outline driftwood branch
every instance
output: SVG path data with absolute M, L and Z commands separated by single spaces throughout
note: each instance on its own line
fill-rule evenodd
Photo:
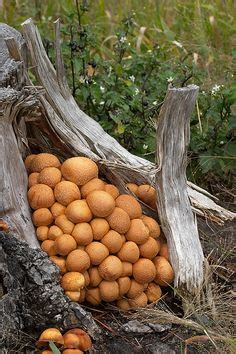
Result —
M 106 133 L 99 124 L 79 109 L 72 95 L 66 91 L 64 77 L 62 82 L 58 82 L 57 74 L 52 64 L 48 58 L 39 33 L 32 20 L 30 19 L 22 24 L 23 32 L 35 71 L 36 76 L 39 82 L 45 89 L 45 96 L 41 96 L 40 100 L 45 110 L 46 118 L 49 125 L 62 141 L 66 141 L 72 153 L 85 155 L 96 161 L 102 166 L 107 177 L 112 182 L 118 184 L 122 190 L 126 182 L 147 183 L 154 185 L 155 179 L 156 166 L 150 162 L 144 159 L 131 154 L 125 149 L 113 138 Z M 207 217 L 221 223 L 225 220 L 234 218 L 235 214 L 228 211 L 220 207 L 213 201 L 208 198 L 209 193 L 203 190 L 200 193 L 198 187 L 191 183 L 188 188 L 188 192 L 195 211 L 199 215 Z M 55 23 L 55 33 L 56 61 L 57 67 L 61 72 L 62 60 L 60 47 L 59 26 L 59 22 Z M 205 194 L 204 202 L 202 207 L 202 194 Z
M 170 88 L 168 91 L 158 119 L 157 134 L 157 158 L 159 169 L 156 175 L 156 184 L 158 192 L 158 212 L 163 231 L 168 240 L 171 263 L 174 267 L 175 273 L 175 286 L 186 285 L 189 291 L 201 285 L 203 278 L 203 254 L 199 238 L 196 220 L 192 212 L 187 190 L 186 168 L 187 164 L 187 148 L 190 138 L 190 117 L 195 104 L 198 91 L 198 86 L 191 85 L 183 88 Z

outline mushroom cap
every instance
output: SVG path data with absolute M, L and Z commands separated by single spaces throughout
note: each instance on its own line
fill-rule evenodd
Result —
M 41 244 L 41 249 L 45 252 L 50 256 L 52 256 L 56 255 L 56 253 L 55 242 L 52 240 L 44 240 Z
M 45 330 L 44 330 L 41 334 L 38 341 L 36 342 L 36 346 L 39 348 L 45 347 L 51 341 L 56 345 L 60 347 L 63 346 L 64 342 L 63 336 L 59 330 L 55 328 L 49 328 Z
M 128 276 L 132 276 L 132 263 L 124 261 L 123 260 L 122 265 L 123 268 L 121 276 L 124 277 Z
M 121 277 L 117 280 L 119 287 L 119 292 L 120 296 L 122 296 L 126 294 L 129 290 L 131 285 L 131 279 L 128 277 Z
M 37 227 L 36 231 L 36 235 L 38 240 L 43 241 L 47 239 L 48 237 L 48 233 L 49 229 L 48 226 L 40 226 L 38 227 Z
M 120 195 L 116 200 L 116 206 L 124 210 L 129 216 L 131 220 L 134 219 L 140 218 L 142 214 L 142 209 L 140 204 L 139 203 L 133 196 L 129 195 Z
M 132 219 L 131 222 L 130 227 L 126 234 L 125 235 L 127 240 L 132 241 L 139 245 L 144 243 L 148 240 L 149 236 L 149 229 L 145 226 L 144 222 L 140 219 Z
M 104 190 L 108 193 L 115 199 L 119 196 L 120 193 L 119 192 L 118 188 L 112 184 L 107 184 L 106 183 L 105 188 Z
M 81 187 L 81 192 L 82 198 L 86 199 L 89 193 L 90 193 L 96 190 L 104 190 L 105 188 L 105 182 L 98 178 L 94 178 Z
M 56 185 L 54 189 L 54 193 L 56 201 L 65 206 L 67 206 L 72 202 L 75 200 L 77 200 L 81 199 L 81 196 L 80 191 L 77 185 L 74 183 L 70 181 L 61 181 Z
M 55 240 L 57 237 L 62 235 L 63 233 L 63 232 L 58 226 L 54 225 L 50 226 L 50 227 L 48 231 L 48 239 Z
M 127 183 L 126 185 L 129 190 L 136 195 L 137 194 L 138 186 L 137 184 L 131 183 Z
M 30 167 L 31 161 L 38 155 L 34 154 L 30 154 L 32 155 L 28 155 L 25 160 L 24 162 L 26 169 L 29 174 L 30 171 Z
M 78 302 L 80 299 L 80 291 L 65 291 L 65 295 L 69 297 L 71 301 Z
M 144 258 L 140 258 L 137 262 L 133 264 L 133 276 L 135 280 L 139 283 L 144 284 L 153 281 L 156 275 L 156 268 L 153 262 L 149 259 Z
M 90 258 L 92 266 L 93 265 L 98 265 L 109 255 L 109 251 L 107 247 L 99 242 L 93 241 L 87 246 L 86 246 L 85 250 L 88 254 Z
M 114 254 L 118 252 L 121 248 L 123 244 L 123 242 L 122 238 L 120 234 L 113 230 L 111 230 L 102 238 L 101 243 L 105 245 L 108 249 L 110 253 L 110 254 Z
M 85 351 L 89 350 L 92 346 L 92 342 L 90 337 L 86 332 L 79 328 L 75 328 L 66 332 L 66 334 L 72 334 L 76 335 L 79 339 L 80 343 L 79 348 L 80 349 L 84 351 Z
M 148 299 L 148 302 L 154 302 L 158 301 L 161 297 L 162 293 L 160 286 L 152 282 L 150 284 L 149 282 L 147 289 L 146 288 L 145 293 Z
M 152 218 L 145 215 L 143 215 L 142 218 L 143 223 L 144 223 L 149 230 L 149 236 L 154 238 L 158 238 L 160 236 L 161 232 L 160 227 L 156 220 Z
M 147 306 L 148 299 L 147 298 L 146 294 L 143 292 L 136 297 L 129 300 L 129 305 L 130 303 L 131 308 L 138 308 Z
M 32 187 L 32 186 L 37 184 L 39 183 L 38 180 L 39 173 L 35 172 L 31 173 L 28 177 L 28 188 Z
M 54 203 L 55 201 L 53 191 L 50 187 L 44 184 L 36 184 L 31 187 L 28 191 L 28 200 L 30 205 L 32 209 L 47 208 L 51 207 Z
M 168 260 L 169 260 L 169 256 L 168 247 L 167 243 L 163 243 L 161 242 L 160 248 L 159 255 L 166 258 Z
M 86 301 L 93 305 L 97 306 L 98 305 L 101 303 L 101 297 L 99 288 L 90 288 L 86 290 L 86 296 L 85 294 Z
M 73 230 L 74 226 L 74 225 L 69 219 L 68 221 L 67 217 L 63 214 L 56 217 L 55 222 L 56 226 L 57 226 L 66 234 L 71 234 Z
M 66 260 L 66 267 L 69 271 L 80 272 L 82 273 L 86 271 L 90 266 L 90 259 L 87 253 L 83 250 L 77 249 L 75 249 L 69 253 Z
M 58 256 L 50 256 L 51 261 L 60 269 L 60 273 L 63 274 L 65 274 L 67 272 L 66 265 L 66 259 L 64 257 Z
M 35 210 L 32 215 L 32 221 L 35 226 L 46 226 L 50 225 L 53 221 L 53 217 L 49 209 L 47 208 L 40 208 L 36 210 Z
M 123 269 L 122 263 L 118 257 L 114 256 L 109 256 L 104 260 L 102 261 L 98 268 L 99 273 L 103 279 L 110 281 L 116 280 L 117 279 L 121 276 Z
M 138 247 L 136 243 L 132 241 L 128 241 L 123 244 L 120 250 L 117 255 L 120 259 L 121 261 L 126 262 L 135 263 L 139 258 L 140 252 Z
M 108 281 L 104 280 L 99 284 L 100 296 L 101 294 L 101 299 L 107 302 L 111 302 L 117 300 L 119 297 L 119 287 L 117 282 L 115 281 Z
M 60 168 L 61 164 L 58 158 L 55 156 L 51 154 L 47 153 L 41 153 L 31 160 L 29 168 L 31 172 L 38 172 L 40 173 L 44 168 L 49 167 L 53 167 Z
M 79 349 L 66 349 L 64 350 L 63 350 L 62 354 L 84 354 L 82 353 L 84 352 Z
M 152 204 L 156 202 L 156 190 L 151 186 L 147 184 L 145 185 L 141 185 L 138 187 L 137 194 L 138 198 L 148 205 Z
M 86 271 L 82 273 L 85 279 L 85 285 L 87 288 L 90 284 L 90 277 L 88 272 L 86 269 Z
M 145 257 L 143 258 L 153 259 L 158 253 L 160 249 L 161 245 L 160 241 L 155 239 L 151 237 L 149 237 L 147 241 L 143 244 L 139 246 L 140 254 L 140 256 Z
M 46 167 L 39 173 L 38 178 L 38 183 L 45 184 L 52 188 L 54 188 L 61 180 L 61 172 L 58 168 L 52 167 Z
M 105 219 L 99 218 L 94 218 L 94 219 L 90 221 L 91 229 L 92 227 L 93 236 L 94 240 L 101 240 L 106 233 L 108 232 L 110 228 L 108 223 Z
M 61 204 L 57 202 L 55 202 L 51 207 L 50 209 L 53 216 L 55 219 L 58 216 L 63 215 L 65 212 L 66 207 Z
M 70 203 L 67 207 L 65 211 L 65 215 L 66 215 L 68 219 L 74 223 L 89 222 L 92 218 L 93 216 L 89 207 L 85 199 L 82 200 L 76 200 Z
M 156 268 L 156 276 L 154 280 L 154 282 L 161 286 L 167 286 L 173 282 L 174 278 L 174 273 L 173 269 L 171 265 L 166 258 L 161 256 L 158 256 L 153 259 L 153 262 Z
M 116 306 L 122 310 L 127 311 L 130 309 L 130 305 L 128 300 L 126 299 L 119 299 L 118 301 L 117 299 Z
M 80 349 L 80 341 L 78 336 L 72 333 L 67 332 L 63 335 L 64 341 L 64 348 L 67 349 Z M 73 299 L 72 301 L 74 301 Z M 73 295 L 72 296 L 73 298 Z
M 106 219 L 108 221 L 110 228 L 117 232 L 121 234 L 123 234 L 127 232 L 130 226 L 130 217 L 123 209 L 116 207 L 115 208 L 113 211 Z
M 82 274 L 78 272 L 68 272 L 64 274 L 61 279 L 61 284 L 62 288 L 66 291 L 78 291 L 85 286 L 85 280 L 83 274 Z
M 89 244 L 93 241 L 93 234 L 92 229 L 89 223 L 84 222 L 76 224 L 73 230 L 72 235 L 76 241 L 78 245 L 85 246 Z
M 130 287 L 127 293 L 126 294 L 127 297 L 130 298 L 134 298 L 136 297 L 144 291 L 144 285 L 137 282 L 133 279 L 131 279 L 131 282 Z
M 115 202 L 112 196 L 108 193 L 104 191 L 97 190 L 88 194 L 87 198 L 86 199 L 87 202 L 89 207 L 94 215 L 98 217 L 106 217 L 112 213 L 115 207 Z
M 91 267 L 88 271 L 90 278 L 90 286 L 93 287 L 97 287 L 103 279 L 99 273 L 98 268 L 99 267 Z
M 80 186 L 84 185 L 92 179 L 98 177 L 98 168 L 95 162 L 94 163 L 91 159 L 84 157 L 73 157 L 68 159 L 63 163 L 61 167 L 61 171 L 63 176 L 66 180 L 71 181 Z
M 71 252 L 76 249 L 77 245 L 76 242 L 73 237 L 69 234 L 62 234 L 55 239 L 55 245 L 56 253 L 62 256 L 66 256 Z

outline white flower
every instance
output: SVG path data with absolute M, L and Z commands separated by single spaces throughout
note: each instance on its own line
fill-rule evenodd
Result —
M 167 82 L 170 83 L 172 83 L 174 79 L 171 75 L 168 79 L 167 77 Z
M 85 79 L 82 75 L 81 77 L 80 75 L 79 82 L 83 84 L 84 82 L 85 84 Z
M 135 92 L 135 96 L 136 95 L 139 93 L 139 89 L 137 87 L 134 92 Z
M 133 82 L 135 81 L 135 77 L 133 75 L 128 78 Z
M 215 95 L 219 90 L 220 92 L 220 89 L 224 87 L 224 85 L 220 85 L 216 84 L 212 87 L 212 92 L 211 90 L 212 95 Z
M 96 104 L 96 99 L 94 99 L 92 100 L 93 104 Z
M 220 141 L 220 145 L 223 145 L 224 143 L 224 141 Z
M 127 40 L 126 36 L 121 36 L 123 37 L 120 37 L 119 41 L 122 43 L 123 43 Z
M 148 147 L 148 145 L 144 144 L 143 143 L 143 148 L 145 151 Z
M 153 101 L 153 105 L 156 106 L 158 102 L 157 101 Z
M 100 101 L 100 105 L 104 105 L 105 102 L 104 101 Z
M 146 51 L 149 53 L 151 53 L 153 51 L 150 49 Z
M 100 89 L 103 94 L 105 91 L 105 86 L 104 88 L 101 84 Z

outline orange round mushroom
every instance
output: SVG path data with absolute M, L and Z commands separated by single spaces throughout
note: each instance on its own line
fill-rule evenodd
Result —
M 26 169 L 29 174 L 30 171 L 30 167 L 31 161 L 38 155 L 34 154 L 30 154 L 32 155 L 28 155 L 25 160 L 24 162 Z
M 94 240 L 101 240 L 105 234 L 109 231 L 109 227 L 110 228 L 108 223 L 105 219 L 99 218 L 94 218 L 90 223 L 92 229 L 93 235 Z
M 152 186 L 148 185 L 141 185 L 138 187 L 137 194 L 138 198 L 148 205 L 154 207 L 156 202 L 156 191 Z
M 63 163 L 61 167 L 61 171 L 63 176 L 66 180 L 71 181 L 80 186 L 84 185 L 85 184 L 94 178 L 98 178 L 98 168 L 95 162 L 94 163 L 91 159 L 84 157 L 73 157 L 68 159 Z
M 113 211 L 106 219 L 108 221 L 110 228 L 117 232 L 121 234 L 123 234 L 127 232 L 130 226 L 130 217 L 123 209 L 116 207 L 115 208 Z
M 155 266 L 151 260 L 149 259 L 144 258 L 140 258 L 137 262 L 133 264 L 133 276 L 135 280 L 139 283 L 144 284 L 153 281 L 156 275 L 156 270 Z
M 91 242 L 88 246 L 86 246 L 85 250 L 88 254 L 90 258 L 92 266 L 93 265 L 98 265 L 109 255 L 109 251 L 107 247 L 99 242 L 93 241 L 95 242 Z
M 76 241 L 78 245 L 85 246 L 89 244 L 93 241 L 93 236 L 92 229 L 89 223 L 81 222 L 83 223 L 76 224 L 73 230 L 72 235 Z
M 91 340 L 89 336 L 86 332 L 79 328 L 75 328 L 66 332 L 66 336 L 67 334 L 71 334 L 76 335 L 79 340 L 80 344 L 79 345 L 79 349 L 86 351 L 90 349 L 92 345 L 92 344 Z
M 140 218 L 142 215 L 142 209 L 139 203 L 133 196 L 129 195 L 120 195 L 116 200 L 116 206 L 124 210 L 129 216 L 131 220 Z
M 70 203 L 67 207 L 65 211 L 65 214 L 69 220 L 75 223 L 89 222 L 92 218 L 93 216 L 89 207 L 85 199 L 81 200 L 76 200 Z
M 61 172 L 58 168 L 52 167 L 46 167 L 39 173 L 38 178 L 38 183 L 46 184 L 47 185 L 52 188 L 56 188 L 55 187 L 61 180 Z
M 64 214 L 65 212 L 66 207 L 61 204 L 57 202 L 55 202 L 51 207 L 50 209 L 53 216 L 55 218 L 59 216 Z
M 126 185 L 129 190 L 136 195 L 137 195 L 138 185 L 133 183 L 127 183 Z
M 162 293 L 160 286 L 152 282 L 150 283 L 149 283 L 147 288 L 145 292 L 146 296 L 147 294 L 148 301 L 149 303 L 158 301 L 161 297 Z
M 112 196 L 108 193 L 104 191 L 97 190 L 88 194 L 86 200 L 90 209 L 95 216 L 100 217 L 106 217 L 112 213 L 115 207 L 115 202 Z
M 51 261 L 60 269 L 60 273 L 63 274 L 65 274 L 67 272 L 66 265 L 66 261 L 64 257 L 56 256 L 50 256 Z
M 120 296 L 122 296 L 126 294 L 129 290 L 131 285 L 131 279 L 128 277 L 121 277 L 117 280 L 119 287 L 119 292 Z
M 54 225 L 53 225 L 49 228 L 48 233 L 48 239 L 55 240 L 57 237 L 62 235 L 63 233 L 63 232 L 58 226 Z
M 67 217 L 63 214 L 56 217 L 55 222 L 56 226 L 58 226 L 63 232 L 63 233 L 67 234 L 71 234 L 74 228 L 74 224 L 69 220 L 68 221 Z
M 34 157 L 30 163 L 30 167 L 29 167 L 31 172 L 38 172 L 40 173 L 43 169 L 47 167 L 51 167 L 60 168 L 61 165 L 59 159 L 55 156 L 51 154 L 47 153 L 40 153 L 35 158 Z
M 81 273 L 77 272 L 68 272 L 64 274 L 61 279 L 61 287 L 66 291 L 80 291 L 85 285 L 85 281 L 84 277 Z
M 101 243 L 105 245 L 108 249 L 110 253 L 110 254 L 114 254 L 118 252 L 121 248 L 123 244 L 123 242 L 122 238 L 120 234 L 113 230 L 111 230 L 102 238 Z
M 107 184 L 106 183 L 105 188 L 104 190 L 108 193 L 115 199 L 119 196 L 120 193 L 119 192 L 118 188 L 115 186 L 111 184 Z
M 36 210 L 35 210 L 32 215 L 32 221 L 35 226 L 46 226 L 50 225 L 53 221 L 53 217 L 49 209 L 45 208 L 40 208 Z
M 75 200 L 77 200 L 81 199 L 81 196 L 80 191 L 77 185 L 74 183 L 70 181 L 61 181 L 56 185 L 54 189 L 54 193 L 56 201 L 65 206 L 67 206 L 72 202 Z
M 121 276 L 123 269 L 122 263 L 118 257 L 114 256 L 108 256 L 106 259 L 101 262 L 98 268 L 99 273 L 103 279 L 110 281 L 116 280 L 117 279 Z
M 132 276 L 132 263 L 124 261 L 122 263 L 123 270 L 122 271 L 121 277 Z
M 80 295 L 81 297 L 80 291 L 65 291 L 65 295 L 69 297 L 71 301 L 76 302 L 78 302 L 80 299 Z
M 76 243 L 76 242 L 72 236 L 68 234 L 64 234 L 62 235 L 57 237 L 54 242 L 55 242 L 56 253 L 62 256 L 66 256 L 71 252 L 76 249 L 77 244 Z
M 144 223 L 149 230 L 149 236 L 155 238 L 159 237 L 161 233 L 160 227 L 156 220 L 155 220 L 152 218 L 145 215 L 143 215 L 142 218 L 143 223 Z
M 82 198 L 86 199 L 89 193 L 90 193 L 96 190 L 104 190 L 105 188 L 105 182 L 98 178 L 94 178 L 81 187 L 81 192 Z
M 130 303 L 131 308 L 138 308 L 147 306 L 147 304 L 148 300 L 146 295 L 143 291 L 142 293 L 138 295 L 138 296 L 134 298 L 129 300 L 129 305 Z
M 29 188 L 33 186 L 34 185 L 38 184 L 38 179 L 39 173 L 35 172 L 33 173 L 31 173 L 28 177 L 28 186 Z
M 151 237 L 149 237 L 147 241 L 143 244 L 139 246 L 140 254 L 141 256 L 145 258 L 152 259 L 157 255 L 160 249 L 161 245 L 160 241 L 155 239 Z
M 103 279 L 99 273 L 98 269 L 97 267 L 93 267 L 88 270 L 88 271 L 90 279 L 90 286 L 93 287 L 97 287 Z
M 169 259 L 168 247 L 167 243 L 161 243 L 160 248 L 159 255 L 165 257 L 168 261 Z
M 99 305 L 101 302 L 101 297 L 99 288 L 91 288 L 86 290 L 86 296 L 85 294 L 86 301 L 95 306 Z
M 129 242 L 124 243 L 121 248 L 117 255 L 123 262 L 127 262 L 134 263 L 139 259 L 140 252 L 138 247 L 137 244 L 131 241 L 127 241 Z
M 173 282 L 174 278 L 174 272 L 172 267 L 166 258 L 161 256 L 158 256 L 153 259 L 153 262 L 156 268 L 156 276 L 154 280 L 154 282 L 161 286 L 167 286 Z
M 133 219 L 132 218 L 130 227 L 129 229 L 125 235 L 127 240 L 132 241 L 139 245 L 144 243 L 148 240 L 149 236 L 149 229 L 145 226 L 144 222 L 140 219 Z
M 126 299 L 119 299 L 116 304 L 116 306 L 122 310 L 127 311 L 130 309 L 130 305 L 128 300 Z
M 86 271 L 90 266 L 90 259 L 88 255 L 85 251 L 79 249 L 75 249 L 68 254 L 66 261 L 66 268 L 70 271 L 78 272 L 82 273 Z
M 36 235 L 38 240 L 43 241 L 47 239 L 48 238 L 48 234 L 49 228 L 46 226 L 39 226 L 36 230 Z
M 41 249 L 49 255 L 47 256 L 52 256 L 56 255 L 56 253 L 55 242 L 52 240 L 44 240 L 41 245 Z
M 104 280 L 99 284 L 100 296 L 101 294 L 101 299 L 107 302 L 111 302 L 117 300 L 119 297 L 119 287 L 117 282 L 115 281 L 108 281 Z
M 28 191 L 28 200 L 30 205 L 32 209 L 47 208 L 51 207 L 55 201 L 53 193 L 53 190 L 48 186 L 44 184 L 36 184 L 31 187 Z
M 144 285 L 137 282 L 133 279 L 131 279 L 131 282 L 130 287 L 127 293 L 126 294 L 127 297 L 130 298 L 134 298 L 136 297 L 144 291 Z
M 39 349 L 40 348 L 47 346 L 48 346 L 50 341 L 54 343 L 55 345 L 59 347 L 63 346 L 64 342 L 63 336 L 62 335 L 58 329 L 54 328 L 49 328 L 45 330 L 41 333 L 41 334 L 38 341 L 37 340 L 36 345 Z

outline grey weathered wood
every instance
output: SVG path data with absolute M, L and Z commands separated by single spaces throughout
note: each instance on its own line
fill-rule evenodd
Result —
M 8 224 L 11 230 L 19 237 L 24 238 L 31 247 L 39 247 L 31 220 L 31 215 L 27 199 L 27 175 L 22 158 L 21 152 L 18 145 L 17 136 L 21 138 L 21 143 L 28 140 L 24 136 L 24 123 L 20 118 L 20 112 L 25 109 L 29 110 L 35 103 L 35 98 L 28 94 L 27 90 L 23 87 L 24 82 L 23 67 L 23 63 L 14 59 L 19 59 L 19 52 L 15 46 L 15 40 L 18 40 L 19 45 L 23 44 L 23 39 L 18 32 L 5 25 L 0 25 L 0 120 L 0 219 L 4 219 Z M 6 35 L 9 48 L 11 48 L 10 53 L 14 58 L 10 56 L 5 40 Z M 7 87 L 10 83 L 11 87 Z M 13 128 L 15 125 L 15 132 Z
M 204 257 L 198 234 L 197 221 L 192 211 L 188 195 L 186 174 L 187 158 L 187 148 L 190 138 L 190 117 L 195 104 L 198 91 L 198 87 L 194 85 L 181 88 L 169 88 L 158 118 L 157 133 L 157 160 L 159 168 L 156 174 L 156 185 L 158 193 L 158 212 L 163 231 L 168 241 L 170 257 L 171 262 L 174 267 L 175 275 L 175 286 L 185 285 L 189 291 L 192 291 L 201 285 L 203 278 L 203 263 Z
M 70 147 L 72 154 L 79 154 L 87 156 L 93 159 L 101 166 L 109 180 L 117 184 L 124 191 L 126 182 L 147 183 L 154 185 L 156 166 L 152 163 L 144 159 L 131 154 L 125 149 L 113 138 L 106 133 L 99 124 L 79 109 L 72 95 L 68 93 L 64 77 L 61 83 L 58 82 L 57 74 L 44 49 L 40 35 L 31 18 L 22 24 L 23 31 L 26 42 L 29 49 L 35 73 L 39 82 L 45 89 L 45 96 L 42 96 L 40 100 L 46 112 L 46 118 L 48 122 L 60 139 L 64 141 Z M 189 198 L 194 204 L 193 208 L 196 213 L 221 223 L 225 220 L 235 218 L 236 213 L 232 213 L 220 207 L 206 196 L 210 194 L 202 189 L 200 194 L 199 187 L 195 186 L 191 183 L 188 188 Z M 60 48 L 59 25 L 57 21 L 56 25 L 55 44 L 57 60 L 56 61 L 60 73 L 63 62 Z M 204 210 L 202 212 L 202 194 L 205 194 L 203 206 Z M 209 199 L 209 203 L 205 202 Z

